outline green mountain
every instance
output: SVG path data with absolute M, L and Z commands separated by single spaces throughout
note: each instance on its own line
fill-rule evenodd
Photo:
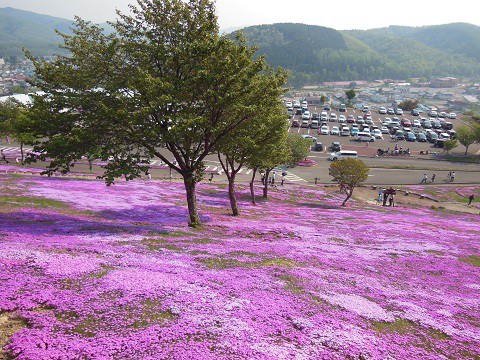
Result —
M 338 31 L 320 26 L 297 24 L 274 24 L 248 27 L 240 30 L 252 44 L 259 46 L 258 54 L 265 54 L 270 64 L 275 67 L 280 66 L 289 70 L 292 75 L 290 79 L 292 85 L 299 85 L 303 83 L 315 83 L 326 81 L 361 79 L 371 80 L 381 78 L 397 78 L 445 76 L 480 77 L 480 27 L 468 24 L 452 24 L 423 27 L 406 27 L 394 26 L 379 29 Z
M 7 8 L 0 8 L 0 58 L 6 57 L 7 58 L 12 57 L 23 58 L 24 54 L 22 50 L 24 48 L 30 51 L 34 56 L 46 56 L 63 52 L 58 48 L 58 44 L 62 43 L 62 38 L 56 34 L 55 29 L 63 33 L 71 34 L 70 28 L 73 24 L 73 20 L 69 20 L 6 7 Z M 106 23 L 101 25 L 106 28 Z
M 257 54 L 265 54 L 269 63 L 274 67 L 280 66 L 290 71 L 290 86 L 331 81 L 362 79 L 371 80 L 382 78 L 406 79 L 412 77 L 423 77 L 448 76 L 480 78 L 480 27 L 474 25 L 462 23 L 420 27 L 393 26 L 368 30 L 356 30 L 338 31 L 327 27 L 289 23 L 253 26 L 240 30 L 252 45 L 258 46 Z M 0 8 L 0 57 L 23 57 L 22 48 L 28 49 L 36 56 L 45 56 L 61 52 L 57 45 L 62 42 L 61 37 L 55 33 L 55 29 L 68 34 L 73 21 L 11 8 Z M 102 24 L 109 31 L 113 31 L 106 24 Z

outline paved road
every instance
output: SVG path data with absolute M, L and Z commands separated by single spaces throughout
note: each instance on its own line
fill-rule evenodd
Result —
M 444 183 L 449 171 L 453 169 L 456 173 L 455 183 L 472 184 L 480 184 L 480 164 L 457 163 L 435 160 L 428 157 L 411 156 L 385 157 L 374 157 L 375 149 L 358 146 L 354 148 L 359 152 L 360 157 L 371 168 L 366 183 L 374 185 L 410 185 L 419 183 L 426 172 L 430 181 L 432 174 L 436 174 L 436 183 Z M 325 153 L 312 151 L 308 156 L 318 164 L 313 167 L 297 167 L 290 169 L 279 167 L 273 170 L 277 173 L 277 181 L 280 181 L 282 171 L 287 172 L 286 183 L 295 183 L 331 183 L 331 178 L 327 171 L 331 163 L 328 159 L 329 153 Z M 216 156 L 211 156 L 205 161 L 206 169 L 205 179 L 209 179 L 212 173 L 215 175 L 212 180 L 226 182 L 226 177 Z M 152 178 L 169 179 L 169 168 L 156 168 L 151 171 Z M 249 182 L 253 174 L 251 169 L 242 169 L 237 177 L 237 182 Z M 18 153 L 18 147 L 0 143 L 0 149 L 4 149 L 6 155 Z M 88 168 L 77 165 L 73 171 L 88 172 Z M 163 163 L 159 160 L 152 160 L 151 164 L 160 167 Z M 174 172 L 173 177 L 178 179 L 179 175 Z M 257 181 L 261 176 L 257 174 Z

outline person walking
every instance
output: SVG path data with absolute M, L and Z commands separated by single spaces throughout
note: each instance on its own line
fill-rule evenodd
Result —
M 473 194 L 469 196 L 469 200 L 468 205 L 472 205 L 470 204 L 472 203 L 474 199 L 474 195 Z
M 151 181 L 152 176 L 151 178 L 151 174 L 148 168 L 145 173 L 149 181 L 150 179 Z
M 273 186 L 275 185 L 275 181 L 276 175 L 275 171 L 274 171 L 271 178 L 271 185 Z
M 432 184 L 435 180 L 436 176 L 435 172 L 432 176 L 431 180 Z
M 265 174 L 262 173 L 261 177 L 261 181 L 262 185 L 265 185 Z
M 454 170 L 451 174 L 450 178 L 450 182 L 453 182 L 455 178 L 455 172 Z
M 446 182 L 450 182 L 451 181 L 452 171 L 450 171 L 447 176 Z
M 427 182 L 427 178 L 428 180 L 427 174 L 425 173 L 423 178 L 421 182 L 422 185 L 422 183 L 426 184 Z
M 285 178 L 285 173 L 282 173 L 281 182 L 281 186 L 285 185 L 284 184 Z
M 5 161 L 7 164 L 11 162 L 7 160 L 6 157 L 5 153 L 4 153 L 3 149 L 1 150 L 0 151 L 0 155 L 1 159 Z
M 389 196 L 389 206 L 394 207 L 394 195 L 391 193 Z

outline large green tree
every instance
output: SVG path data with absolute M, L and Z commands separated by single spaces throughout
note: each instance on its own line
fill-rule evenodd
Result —
M 352 89 L 350 89 L 346 91 L 345 94 L 348 100 L 349 105 L 350 104 L 352 99 L 354 99 L 356 96 L 356 94 L 354 90 Z
M 103 159 L 110 159 L 103 176 L 109 185 L 122 174 L 128 180 L 139 176 L 146 168 L 142 164 L 157 156 L 182 176 L 186 191 L 190 225 L 197 226 L 201 223 L 197 208 L 196 184 L 202 177 L 205 156 L 216 152 L 218 144 L 223 137 L 256 116 L 260 108 L 278 100 L 286 79 L 285 72 L 271 72 L 263 57 L 252 58 L 256 49 L 247 46 L 241 36 L 233 40 L 226 36 L 220 36 L 213 2 L 209 0 L 138 0 L 138 6 L 132 6 L 130 15 L 119 13 L 119 18 L 113 25 L 115 32 L 107 36 L 101 28 L 77 18 L 73 35 L 62 34 L 65 48 L 70 56 L 60 56 L 52 63 L 34 60 L 36 68 L 36 85 L 49 95 L 35 100 L 35 116 L 39 132 L 46 139 L 35 149 L 54 159 L 47 171 L 69 171 L 73 161 L 86 154 L 99 153 Z M 170 154 L 166 155 L 162 148 L 169 150 Z
M 362 184 L 368 177 L 369 168 L 362 160 L 354 158 L 348 158 L 332 162 L 329 169 L 329 174 L 332 176 L 334 181 L 340 184 L 341 190 L 345 192 L 347 196 L 343 201 L 342 206 L 345 206 L 347 201 L 349 200 L 353 193 L 354 188 Z

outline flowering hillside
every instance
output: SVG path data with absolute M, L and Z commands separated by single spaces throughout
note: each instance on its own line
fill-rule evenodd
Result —
M 271 190 L 269 200 L 250 206 L 247 188 L 239 186 L 240 217 L 230 217 L 225 185 L 200 183 L 198 196 L 204 229 L 187 228 L 188 216 L 183 186 L 179 183 L 136 181 L 106 187 L 102 181 L 0 174 L 2 186 L 0 190 L 0 346 L 11 359 L 389 359 L 477 359 L 480 346 L 480 233 L 479 215 L 446 213 L 425 208 L 380 207 L 353 200 L 346 209 L 340 206 L 343 196 L 321 187 L 286 186 Z

